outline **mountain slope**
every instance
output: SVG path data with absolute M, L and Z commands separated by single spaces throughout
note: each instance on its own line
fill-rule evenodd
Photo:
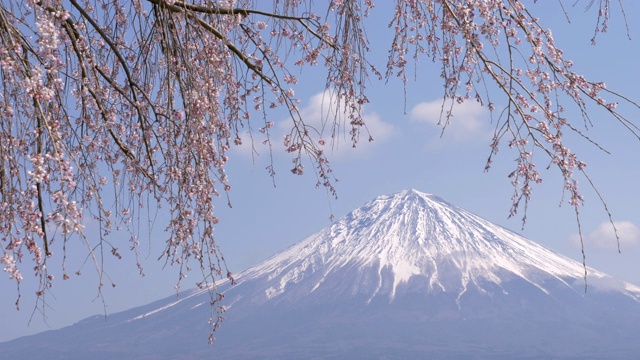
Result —
M 576 281 L 583 283 L 584 270 L 582 265 L 552 252 L 535 243 L 443 201 L 437 197 L 412 190 L 407 190 L 392 196 L 382 196 L 349 214 L 336 223 L 244 273 L 242 278 L 247 280 L 267 276 L 271 281 L 277 278 L 278 282 L 266 289 L 266 298 L 271 298 L 283 293 L 287 284 L 300 282 L 309 273 L 313 273 L 315 282 L 305 284 L 312 293 L 326 281 L 326 276 L 345 266 L 351 266 L 361 269 L 374 267 L 378 273 L 378 282 L 371 296 L 376 296 L 382 285 L 382 273 L 386 270 L 392 274 L 392 283 L 386 294 L 392 299 L 399 284 L 405 283 L 414 276 L 427 277 L 429 291 L 458 291 L 461 295 L 467 287 L 488 281 L 500 285 L 506 273 L 511 277 L 520 277 L 545 292 L 542 282 L 554 279 L 572 287 Z M 606 278 L 604 274 L 590 270 L 591 278 Z M 629 295 L 637 294 L 640 289 L 631 285 Z
M 142 307 L 109 316 L 91 318 L 70 327 L 0 344 L 0 358 L 6 355 L 23 359 L 56 358 L 150 358 L 291 359 L 310 358 L 379 359 L 436 358 L 635 358 L 640 351 L 640 288 L 589 269 L 588 292 L 584 292 L 584 269 L 581 264 L 556 254 L 520 236 L 433 196 L 413 190 L 406 190 L 396 194 L 378 197 L 326 228 L 237 276 L 237 285 L 219 284 L 228 308 L 227 319 L 217 333 L 213 351 L 207 348 L 209 305 L 208 291 L 195 290 Z

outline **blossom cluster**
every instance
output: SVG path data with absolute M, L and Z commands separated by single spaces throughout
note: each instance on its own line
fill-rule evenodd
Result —
M 444 86 L 443 96 L 458 102 L 477 101 L 498 115 L 486 169 L 488 169 L 503 143 L 518 153 L 514 171 L 509 174 L 514 190 L 511 214 L 515 215 L 523 199 L 525 208 L 532 194 L 533 185 L 543 180 L 533 161 L 540 155 L 548 158 L 564 178 L 565 188 L 570 194 L 568 201 L 571 206 L 581 206 L 583 198 L 578 188 L 575 172 L 584 173 L 586 165 L 567 147 L 564 134 L 569 132 L 584 136 L 576 127 L 581 121 L 590 125 L 588 104 L 602 108 L 624 123 L 629 121 L 616 111 L 617 101 L 605 100 L 605 96 L 616 98 L 616 94 L 607 90 L 603 83 L 590 81 L 572 70 L 573 64 L 556 45 L 551 30 L 543 28 L 539 21 L 520 1 L 484 0 L 463 1 L 399 1 L 395 3 L 394 17 L 390 25 L 395 32 L 386 72 L 387 77 L 398 76 L 405 82 L 409 56 L 416 61 L 422 57 L 441 64 L 441 76 Z M 596 31 L 604 31 L 609 17 L 609 1 L 602 1 Z M 566 109 L 570 106 L 574 107 L 573 112 L 583 115 L 583 119 L 568 119 Z M 450 113 L 445 113 L 444 125 L 449 122 Z M 495 109 L 501 103 L 502 109 Z

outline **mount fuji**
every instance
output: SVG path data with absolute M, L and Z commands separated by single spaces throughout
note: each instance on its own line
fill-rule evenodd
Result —
M 588 359 L 640 359 L 640 288 L 589 268 L 585 284 L 585 269 L 582 265 L 434 196 L 413 190 L 406 190 L 395 194 L 376 198 L 324 229 L 238 275 L 235 286 L 222 281 L 217 290 L 224 293 L 227 312 L 211 349 L 207 346 L 210 293 L 206 290 L 193 290 L 137 308 L 103 317 L 95 316 L 65 328 L 0 343 L 0 358 L 39 359 L 366 359 Z

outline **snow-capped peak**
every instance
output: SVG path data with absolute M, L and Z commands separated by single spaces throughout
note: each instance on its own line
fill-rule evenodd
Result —
M 362 283 L 349 285 L 351 294 L 366 293 L 370 300 L 383 294 L 393 300 L 399 286 L 407 283 L 414 277 L 424 278 L 429 291 L 455 292 L 461 297 L 471 285 L 482 291 L 486 283 L 499 286 L 506 280 L 521 278 L 546 292 L 545 283 L 552 279 L 570 287 L 583 280 L 585 270 L 581 264 L 553 252 L 535 243 L 466 211 L 450 204 L 436 196 L 409 189 L 390 195 L 380 196 L 338 220 L 334 224 L 241 274 L 237 279 L 244 281 L 264 277 L 268 279 L 264 289 L 265 301 L 286 293 L 288 287 L 303 280 L 309 293 L 328 285 L 335 287 L 340 271 L 360 271 Z M 606 278 L 604 274 L 589 269 L 591 278 Z M 640 291 L 632 286 L 632 292 Z

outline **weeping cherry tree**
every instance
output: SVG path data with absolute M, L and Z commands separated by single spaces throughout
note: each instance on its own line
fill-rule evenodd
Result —
M 252 134 L 269 144 L 281 141 L 293 160 L 292 173 L 300 175 L 309 168 L 320 186 L 335 194 L 333 177 L 319 130 L 304 121 L 295 93 L 301 68 L 316 68 L 326 74 L 326 90 L 341 115 L 326 119 L 334 137 L 347 134 L 354 146 L 371 138 L 360 112 L 368 101 L 366 85 L 398 78 L 406 84 L 413 66 L 435 64 L 439 69 L 445 103 L 477 102 L 494 113 L 495 129 L 487 164 L 488 169 L 501 145 L 518 155 L 511 177 L 514 191 L 512 213 L 528 205 L 533 185 L 542 181 L 534 160 L 543 159 L 561 174 L 567 202 L 577 211 L 583 200 L 574 175 L 586 175 L 584 162 L 565 145 L 565 133 L 574 133 L 590 141 L 579 128 L 590 123 L 589 109 L 602 108 L 638 139 L 639 126 L 617 111 L 616 105 L 622 101 L 637 109 L 637 103 L 573 71 L 572 63 L 555 44 L 552 34 L 519 0 L 395 0 L 387 24 L 392 39 L 385 64 L 370 63 L 365 24 L 370 13 L 376 11 L 373 1 L 246 0 L 2 0 L 0 6 L 0 254 L 5 273 L 16 283 L 18 307 L 21 282 L 38 280 L 38 306 L 46 307 L 45 296 L 58 279 L 66 280 L 80 271 L 66 268 L 67 247 L 82 244 L 99 277 L 98 292 L 108 280 L 103 264 L 104 256 L 120 257 L 123 246 L 134 253 L 141 273 L 138 236 L 130 224 L 143 213 L 159 208 L 171 216 L 162 226 L 166 235 L 155 249 L 160 260 L 174 266 L 181 280 L 189 269 L 198 269 L 203 274 L 197 285 L 211 288 L 212 330 L 220 324 L 222 308 L 214 283 L 223 277 L 233 281 L 213 234 L 218 220 L 216 206 L 227 204 L 231 183 L 225 172 L 230 148 L 252 139 Z M 285 110 L 293 124 L 285 139 L 270 137 L 271 113 Z M 594 35 L 606 29 L 610 14 L 609 0 L 600 0 Z M 99 237 L 85 236 L 83 229 L 87 221 L 99 227 Z M 130 241 L 109 234 L 122 228 L 130 232 Z M 452 110 L 443 104 L 442 121 L 447 124 Z M 47 266 L 55 258 L 61 258 L 61 267 Z M 576 119 L 567 117 L 568 109 L 583 116 Z

